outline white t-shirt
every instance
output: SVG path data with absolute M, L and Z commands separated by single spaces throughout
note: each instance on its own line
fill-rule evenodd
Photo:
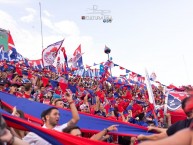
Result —
M 51 144 L 36 134 L 32 132 L 29 132 L 22 140 L 29 143 L 31 145 L 51 145 Z M 67 127 L 67 123 L 60 125 L 53 128 L 53 130 L 55 130 L 61 132 L 62 132 L 63 129 Z M 47 128 L 45 125 L 45 124 L 41 127 L 43 128 Z

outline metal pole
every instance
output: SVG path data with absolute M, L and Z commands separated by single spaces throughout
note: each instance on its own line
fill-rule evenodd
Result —
M 43 44 L 43 33 L 42 26 L 42 22 L 41 9 L 41 3 L 39 1 L 40 13 L 40 19 L 41 29 L 41 33 L 42 45 L 42 51 L 44 49 Z
M 110 67 L 110 70 L 111 78 L 112 76 L 111 65 Z M 110 62 L 109 56 L 109 52 L 108 55 L 108 61 Z
M 170 92 L 169 89 L 168 91 L 166 87 L 164 87 L 165 103 L 164 104 L 164 127 L 167 128 L 168 126 L 166 114 L 167 114 L 167 108 L 168 100 L 168 96 Z

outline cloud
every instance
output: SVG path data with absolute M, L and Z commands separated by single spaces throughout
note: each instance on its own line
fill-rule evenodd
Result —
M 10 4 L 8 5 L 12 4 L 16 5 L 14 4 L 20 4 L 28 1 L 26 0 L 0 0 L 0 4 Z
M 16 19 L 12 17 L 12 16 L 5 12 L 0 10 L 0 20 L 1 28 L 8 30 L 10 30 L 12 36 L 15 43 L 15 44 L 17 51 L 25 57 L 32 59 L 36 59 L 41 57 L 41 37 L 39 33 L 35 31 L 30 31 L 21 27 L 21 25 L 16 21 L 15 21 Z
M 45 48 L 52 43 L 53 43 L 60 40 L 65 39 L 63 46 L 66 48 L 67 53 L 71 57 L 73 53 L 76 48 L 81 44 L 82 46 L 82 52 L 85 52 L 85 58 L 86 56 L 89 61 L 95 56 L 88 53 L 92 52 L 90 48 L 93 48 L 93 40 L 91 36 L 81 36 L 80 33 L 78 26 L 73 22 L 71 21 L 64 21 L 66 20 L 55 22 L 54 23 L 48 18 L 43 18 L 44 27 L 46 26 L 47 28 L 43 28 L 44 32 L 44 48 Z M 10 30 L 16 47 L 17 51 L 25 57 L 31 59 L 40 59 L 41 57 L 42 52 L 41 37 L 39 30 L 26 28 L 22 25 L 21 26 L 20 21 L 16 21 L 17 19 L 12 17 L 11 15 L 5 12 L 0 10 L 0 21 L 1 27 L 5 29 Z M 36 12 L 32 9 L 28 9 L 28 13 L 29 12 L 35 13 Z
M 42 20 L 43 24 L 54 31 L 55 31 L 54 26 L 54 25 L 49 18 L 43 17 Z
M 10 15 L 5 12 L 1 10 L 0 11 L 0 17 L 1 15 L 0 20 L 1 27 L 5 29 L 10 30 L 10 28 L 14 28 L 16 24 L 16 23 Z
M 54 16 L 47 11 L 48 10 L 43 10 L 43 14 L 48 17 Z
M 43 17 L 42 20 L 44 25 L 51 29 L 52 31 L 56 33 L 65 35 L 69 36 L 74 35 L 79 35 L 80 33 L 78 26 L 72 21 L 66 20 L 61 21 L 57 22 L 52 22 L 49 18 Z
M 63 33 L 67 35 L 79 35 L 80 33 L 80 32 L 77 26 L 74 22 L 66 20 L 65 20 L 63 21 L 62 21 L 54 23 L 55 29 L 58 33 Z
M 20 20 L 27 23 L 35 21 L 34 20 L 34 18 L 36 14 L 37 13 L 35 9 L 31 8 L 26 8 L 26 11 L 29 13 L 27 15 L 20 18 Z

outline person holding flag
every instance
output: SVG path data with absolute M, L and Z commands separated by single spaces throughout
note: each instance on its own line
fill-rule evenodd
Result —
M 68 122 L 61 125 L 57 125 L 60 118 L 60 116 L 58 108 L 54 107 L 52 107 L 42 112 L 41 117 L 44 123 L 43 128 L 45 128 L 58 131 L 60 132 L 67 127 L 70 127 L 76 125 L 80 118 L 74 102 L 72 98 L 72 94 L 66 93 L 65 95 L 68 102 L 70 106 L 72 113 L 72 119 Z M 22 139 L 27 142 L 31 145 L 50 145 L 50 143 L 49 143 L 34 133 L 32 132 L 30 132 Z
M 191 123 L 189 128 L 187 128 L 183 129 L 171 136 L 161 140 L 155 141 L 149 141 L 141 143 L 140 145 L 193 145 L 193 120 L 192 118 L 190 123 Z M 193 97 L 188 97 L 190 98 L 186 99 L 186 102 L 184 107 L 184 111 L 185 111 L 187 115 L 192 117 L 193 115 Z M 175 124 L 175 127 L 179 128 L 181 126 L 179 122 L 177 127 Z
M 177 132 L 183 129 L 188 128 L 193 120 L 193 107 L 190 106 L 193 106 L 193 105 L 189 105 L 193 103 L 193 96 L 190 97 L 188 97 L 183 100 L 181 104 L 182 104 L 182 108 L 187 116 L 187 119 L 180 121 L 177 122 L 170 126 L 168 129 L 161 131 L 161 133 L 157 134 L 149 135 L 151 136 L 140 135 L 136 138 L 139 140 L 157 140 L 165 138 L 169 136 L 171 136 Z

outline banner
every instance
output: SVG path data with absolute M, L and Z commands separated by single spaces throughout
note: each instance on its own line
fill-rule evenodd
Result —
M 59 50 L 62 45 L 64 40 L 60 40 L 62 41 L 59 41 L 55 43 L 50 45 L 42 51 L 42 59 L 44 67 L 47 66 L 49 66 L 53 64 L 55 60 L 55 59 L 57 56 Z
M 183 120 L 187 118 L 186 115 L 181 107 L 181 102 L 184 98 L 188 97 L 186 93 L 185 92 L 181 92 L 173 91 L 169 93 L 168 96 L 167 106 L 168 112 L 169 113 L 171 114 L 172 123 L 174 123 L 180 120 Z
M 136 136 L 140 134 L 150 135 L 151 133 L 147 132 L 147 128 L 137 125 L 129 123 L 107 119 L 103 117 L 96 116 L 79 112 L 80 118 L 80 119 L 77 125 L 82 129 L 87 131 L 91 133 L 95 133 L 100 131 L 109 126 L 115 124 L 119 125 L 118 127 L 118 131 L 114 132 L 111 132 L 111 134 L 121 135 L 126 136 Z M 28 99 L 20 98 L 16 98 L 15 96 L 1 92 L 0 93 L 0 99 L 3 101 L 1 102 L 5 102 L 12 106 L 12 107 L 15 106 L 20 110 L 29 115 L 30 115 L 28 119 L 30 120 L 30 116 L 37 118 L 37 122 L 41 119 L 41 115 L 42 111 L 47 109 L 51 106 L 37 102 L 26 100 Z M 72 117 L 71 112 L 70 110 L 60 109 L 59 108 L 60 113 L 60 117 L 59 124 L 62 124 L 69 121 Z
M 102 145 L 108 145 L 108 143 L 96 141 L 91 140 L 86 138 L 82 138 L 75 136 L 70 135 L 70 134 L 58 132 L 58 131 L 46 129 L 27 121 L 27 120 L 22 119 L 11 115 L 7 113 L 3 110 L 0 109 L 0 113 L 1 113 L 5 120 L 8 125 L 9 126 L 17 129 L 34 132 L 34 133 L 38 135 L 53 145 L 80 145 L 78 144 L 91 145 L 95 144 Z
M 37 59 L 39 60 L 29 60 L 28 62 L 30 66 L 36 69 L 43 69 L 42 59 Z

